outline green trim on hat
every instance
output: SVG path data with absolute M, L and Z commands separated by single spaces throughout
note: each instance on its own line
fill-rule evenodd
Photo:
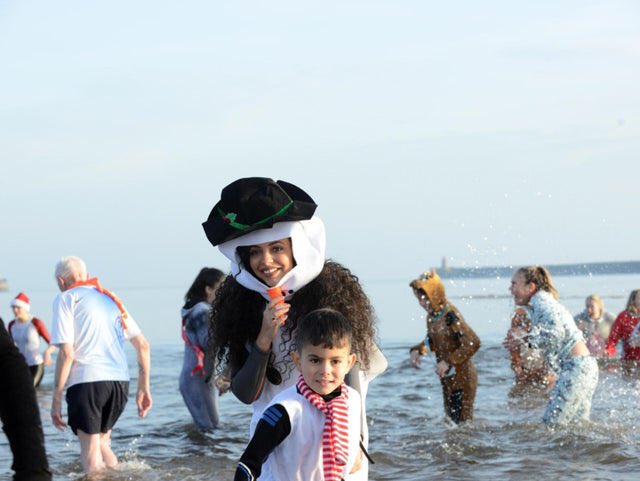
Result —
M 219 206 L 217 209 L 223 221 L 230 226 L 238 230 L 244 231 L 252 228 L 259 225 L 265 224 L 273 219 L 283 215 L 293 204 L 295 202 L 291 200 L 282 208 L 274 214 L 254 223 L 250 225 L 240 223 L 235 221 L 237 217 L 237 213 L 225 213 Z

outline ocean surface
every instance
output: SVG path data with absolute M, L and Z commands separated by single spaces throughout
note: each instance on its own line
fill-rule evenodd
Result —
M 404 281 L 373 281 L 366 286 L 380 317 L 381 332 L 390 332 L 394 323 L 416 334 L 405 340 L 381 338 L 382 349 L 389 361 L 389 369 L 371 383 L 367 400 L 368 421 L 371 435 L 370 450 L 375 463 L 370 470 L 370 479 L 379 481 L 468 480 L 636 480 L 640 474 L 640 380 L 625 377 L 614 364 L 602 367 L 590 422 L 573 426 L 551 428 L 540 423 L 545 404 L 545 392 L 512 393 L 513 379 L 507 354 L 500 344 L 508 325 L 512 303 L 507 291 L 508 279 L 476 279 L 462 282 L 447 281 L 447 290 L 451 301 L 457 305 L 481 338 L 482 346 L 474 358 L 479 377 L 474 421 L 457 428 L 444 419 L 440 385 L 433 371 L 433 358 L 425 358 L 420 369 L 410 368 L 407 361 L 408 347 L 424 337 L 424 317 Z M 178 377 L 182 362 L 183 344 L 177 339 L 173 342 L 155 342 L 152 347 L 152 390 L 154 406 L 147 419 L 139 419 L 131 399 L 113 434 L 113 447 L 121 462 L 120 468 L 92 478 L 106 480 L 232 480 L 236 463 L 246 444 L 251 409 L 226 393 L 220 401 L 222 423 L 216 431 L 205 435 L 195 430 L 178 390 Z M 54 369 L 49 368 L 38 392 L 49 458 L 56 479 L 84 480 L 78 460 L 79 445 L 70 430 L 59 432 L 51 425 L 49 414 Z M 593 292 L 601 292 L 609 310 L 617 314 L 624 307 L 629 291 L 640 286 L 639 276 L 611 276 L 555 279 L 562 301 L 575 314 L 582 309 L 585 296 Z M 0 479 L 10 479 L 10 452 L 5 438 L 0 435 Z M 131 373 L 136 374 L 134 351 L 129 348 Z

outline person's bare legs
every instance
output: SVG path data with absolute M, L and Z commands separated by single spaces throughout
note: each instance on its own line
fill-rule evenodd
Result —
M 100 470 L 105 468 L 105 463 L 103 457 L 101 446 L 101 434 L 88 434 L 78 429 L 77 431 L 77 435 L 80 441 L 81 449 L 81 462 L 85 473 L 89 473 Z
M 111 449 L 110 444 L 110 439 L 111 429 L 106 433 L 100 433 L 100 445 L 102 457 L 104 462 L 108 468 L 113 468 L 118 464 L 118 460 L 116 456 Z

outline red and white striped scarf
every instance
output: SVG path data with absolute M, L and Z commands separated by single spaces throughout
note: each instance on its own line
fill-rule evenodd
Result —
M 322 444 L 324 481 L 340 481 L 344 473 L 348 458 L 348 389 L 344 381 L 341 386 L 341 394 L 327 402 L 318 394 L 311 389 L 300 374 L 297 384 L 298 390 L 312 405 L 325 414 Z

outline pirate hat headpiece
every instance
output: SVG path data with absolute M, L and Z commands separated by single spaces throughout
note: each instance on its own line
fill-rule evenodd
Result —
M 292 249 L 295 262 L 293 269 L 284 275 L 277 285 L 288 298 L 317 277 L 324 267 L 326 242 L 324 224 L 314 213 L 317 206 L 311 197 L 295 185 L 282 181 L 275 182 L 271 178 L 253 178 L 238 179 L 223 189 L 220 200 L 214 207 L 203 226 L 208 239 L 231 262 L 231 274 L 239 284 L 262 295 L 265 299 L 269 299 L 268 287 L 249 271 L 249 266 L 243 266 L 237 247 L 255 245 L 285 238 L 291 239 Z
M 247 234 L 256 230 L 270 228 L 277 222 L 298 221 L 311 219 L 317 207 L 312 198 L 301 189 L 294 185 L 280 180 L 276 181 L 269 178 L 251 177 L 237 180 L 225 187 L 222 191 L 220 200 L 213 208 L 206 222 L 202 224 L 208 240 L 215 246 Z

